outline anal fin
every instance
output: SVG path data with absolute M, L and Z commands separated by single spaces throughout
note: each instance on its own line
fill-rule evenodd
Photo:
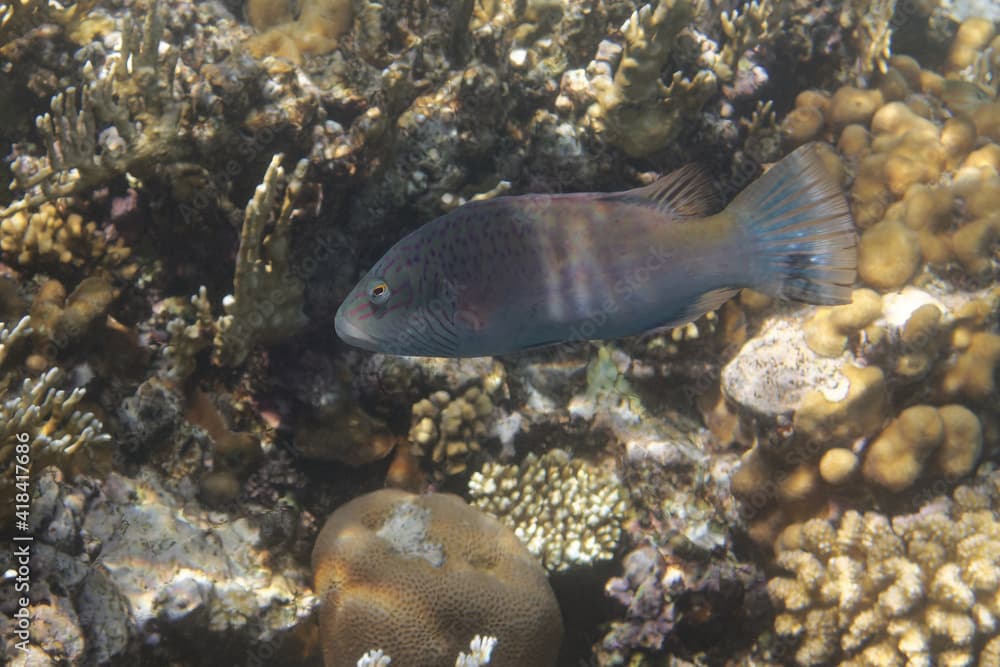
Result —
M 742 288 L 725 287 L 713 290 L 704 293 L 698 297 L 677 317 L 658 325 L 646 333 L 662 333 L 667 330 L 686 324 L 719 307 L 738 293 Z

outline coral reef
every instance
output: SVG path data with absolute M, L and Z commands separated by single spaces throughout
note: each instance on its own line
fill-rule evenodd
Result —
M 429 398 L 421 400 L 414 404 L 412 410 L 413 423 L 408 437 L 419 455 L 428 456 L 438 472 L 444 476 L 461 474 L 467 469 L 469 457 L 480 451 L 482 447 L 480 441 L 486 438 L 490 426 L 489 419 L 495 409 L 489 395 L 477 387 L 471 387 L 455 399 L 445 390 L 434 392 Z
M 12 327 L 0 326 L 0 391 L 4 396 L 0 408 L 0 470 L 3 474 L 0 484 L 0 491 L 6 501 L 0 511 L 0 529 L 8 530 L 12 525 L 16 506 L 13 501 L 16 490 L 23 490 L 44 466 L 56 464 L 70 471 L 75 457 L 95 455 L 91 449 L 111 441 L 102 423 L 93 413 L 78 408 L 87 391 L 79 387 L 68 390 L 58 388 L 65 385 L 65 372 L 57 367 L 50 367 L 35 378 L 20 378 L 9 357 L 32 332 L 30 317 L 25 317 Z
M 350 28 L 352 17 L 352 0 L 314 0 L 298 3 L 270 0 L 248 0 L 246 4 L 246 14 L 249 21 L 261 33 L 248 41 L 247 48 L 257 57 L 274 56 L 287 58 L 298 63 L 306 56 L 327 53 L 337 46 L 338 38 Z M 297 10 L 293 16 L 293 5 Z
M 305 570 L 289 561 L 270 562 L 271 557 L 259 544 L 259 531 L 245 519 L 221 522 L 184 493 L 173 490 L 157 475 L 147 470 L 135 479 L 113 473 L 103 481 L 83 477 L 78 484 L 69 484 L 55 468 L 47 468 L 39 478 L 31 515 L 34 544 L 32 563 L 32 603 L 29 610 L 34 622 L 28 663 L 20 663 L 23 653 L 11 664 L 33 664 L 30 660 L 64 660 L 80 664 L 101 664 L 117 658 L 147 665 L 142 656 L 156 646 L 156 660 L 179 660 L 188 664 L 201 664 L 204 654 L 227 644 L 246 646 L 262 641 L 274 647 L 284 642 L 286 655 L 293 655 L 291 631 L 312 614 L 316 601 L 305 584 Z M 5 613 L 1 622 L 5 636 L 10 628 L 11 618 Z M 44 619 L 56 613 L 58 623 L 46 624 Z M 184 637 L 182 642 L 169 641 L 173 636 Z
M 218 319 L 214 343 L 213 359 L 218 363 L 231 366 L 242 363 L 254 344 L 273 342 L 297 332 L 306 323 L 306 316 L 302 313 L 304 286 L 290 265 L 290 230 L 294 206 L 305 177 L 308 161 L 301 160 L 285 186 L 284 198 L 275 218 L 273 231 L 265 237 L 264 231 L 273 211 L 278 189 L 286 177 L 280 165 L 283 156 L 277 154 L 272 160 L 262 182 L 246 209 L 233 281 L 234 293 L 223 298 L 224 314 Z
M 489 664 L 492 652 L 497 642 L 496 637 L 483 637 L 477 634 L 470 642 L 468 654 L 460 652 L 456 660 L 455 667 L 478 667 Z M 366 652 L 357 663 L 357 667 L 387 667 L 391 662 L 390 656 L 384 655 L 380 649 Z
M 801 92 L 780 126 L 787 146 L 818 138 L 834 142 L 856 222 L 862 230 L 859 243 L 859 287 L 848 305 L 772 315 L 722 372 L 722 390 L 757 441 L 734 476 L 734 491 L 747 502 L 751 534 L 764 545 L 772 545 L 785 525 L 793 525 L 845 503 L 863 510 L 873 497 L 918 493 L 921 485 L 941 478 L 951 484 L 972 473 L 979 462 L 994 455 L 998 446 L 995 371 L 1000 347 L 995 329 L 997 317 L 996 208 L 1000 154 L 989 127 L 995 93 L 971 81 L 973 62 L 988 69 L 995 26 L 970 18 L 960 26 L 948 51 L 944 77 L 908 56 L 885 54 L 880 74 L 859 86 L 842 86 L 831 95 L 816 90 Z
M 815 518 L 803 524 L 787 549 L 778 554 L 777 564 L 788 573 L 770 580 L 767 588 L 780 611 L 775 621 L 776 632 L 795 641 L 794 656 L 796 665 L 874 665 L 878 664 L 949 665 L 991 664 L 988 643 L 996 644 L 998 607 L 996 554 L 1000 551 L 1000 522 L 997 515 L 1000 499 L 1000 478 L 994 473 L 973 485 L 956 487 L 951 499 L 937 498 L 913 514 L 890 517 L 877 513 L 848 511 L 835 524 Z
M 990 3 L 806 2 L 696 0 L 14 0 L 0 3 L 0 466 L 8 479 L 26 447 L 31 463 L 33 556 L 29 648 L 13 664 L 320 664 L 319 639 L 312 621 L 322 597 L 326 628 L 343 621 L 337 605 L 349 606 L 363 632 L 328 664 L 410 663 L 413 652 L 435 665 L 479 662 L 492 643 L 469 646 L 474 633 L 498 637 L 492 664 L 790 664 L 792 651 L 828 650 L 830 664 L 893 656 L 886 642 L 913 664 L 1000 663 L 981 591 L 986 564 L 955 573 L 974 538 L 946 541 L 947 561 L 897 554 L 928 569 L 921 600 L 895 618 L 866 616 L 902 569 L 864 563 L 877 581 L 853 619 L 833 618 L 830 588 L 809 589 L 809 609 L 782 609 L 778 634 L 764 633 L 773 621 L 763 571 L 813 552 L 824 563 L 840 557 L 864 560 L 856 543 L 828 559 L 804 537 L 826 518 L 841 526 L 876 509 L 897 535 L 911 534 L 895 524 L 930 491 L 937 494 L 989 469 L 1000 451 L 1000 39 Z M 359 273 L 401 236 L 460 204 L 505 193 L 615 191 L 649 183 L 684 162 L 704 162 L 724 200 L 796 145 L 818 140 L 825 161 L 847 191 L 861 234 L 861 279 L 851 304 L 823 309 L 785 306 L 750 292 L 686 327 L 594 346 L 582 343 L 502 359 L 427 360 L 369 355 L 339 345 L 329 319 Z M 478 512 L 441 496 L 402 496 L 411 510 L 364 515 L 352 534 L 383 555 L 388 532 L 425 546 L 432 559 L 456 526 L 468 526 L 441 569 L 419 558 L 385 557 L 385 566 L 369 579 L 357 562 L 335 569 L 337 548 L 319 540 L 315 598 L 305 582 L 317 517 L 365 503 L 383 484 L 422 493 L 451 489 L 501 517 L 515 533 L 476 513 L 468 524 L 449 517 L 436 534 L 438 507 L 421 529 L 421 502 Z M 983 508 L 931 505 L 919 525 L 947 520 L 990 528 Z M 829 629 L 856 623 L 879 633 L 847 650 Z M 394 624 L 425 616 L 441 625 L 412 642 Z M 508 610 L 490 591 L 514 591 L 544 619 Z M 369 594 L 384 582 L 397 583 L 384 610 Z M 468 557 L 467 579 L 456 585 L 443 572 Z M 337 597 L 330 586 L 344 571 L 350 598 Z M 532 551 L 550 570 L 561 610 Z M 437 596 L 434 615 L 410 600 Z M 571 639 L 559 646 L 560 610 Z
M 609 141 L 619 145 L 630 155 L 641 156 L 663 147 L 678 135 L 686 118 L 696 114 L 716 89 L 716 78 L 711 71 L 701 71 L 691 80 L 676 72 L 668 85 L 660 81 L 660 72 L 667 63 L 678 33 L 690 23 L 695 9 L 694 3 L 687 0 L 662 0 L 654 6 L 644 4 L 622 27 L 624 46 L 605 41 L 595 61 L 588 67 L 596 100 L 588 109 L 587 116 L 597 132 L 607 132 Z
M 312 556 L 316 593 L 322 601 L 321 620 L 325 665 L 352 665 L 375 643 L 386 653 L 409 665 L 441 665 L 464 649 L 475 628 L 485 629 L 499 641 L 492 665 L 554 665 L 562 632 L 560 613 L 543 569 L 509 529 L 450 494 L 415 495 L 395 490 L 383 490 L 356 497 L 330 516 L 319 536 Z
M 549 571 L 558 571 L 612 558 L 618 546 L 627 509 L 626 490 L 608 473 L 579 458 L 571 458 L 565 451 L 554 449 L 539 457 L 531 453 L 518 465 L 506 465 L 489 462 L 469 479 L 468 490 L 471 504 L 492 515 L 511 528 L 531 552 L 535 554 Z
M 56 203 L 46 202 L 30 213 L 22 210 L 0 220 L 0 248 L 6 257 L 24 266 L 36 263 L 41 265 L 64 264 L 77 267 L 98 265 L 111 269 L 119 268 L 129 257 L 131 250 L 124 245 L 124 240 L 120 237 L 109 243 L 104 234 L 98 230 L 96 221 L 86 222 L 80 213 L 60 211 Z

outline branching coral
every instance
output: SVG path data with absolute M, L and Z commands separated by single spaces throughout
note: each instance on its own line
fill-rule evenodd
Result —
M 46 23 L 56 24 L 66 28 L 79 21 L 89 13 L 97 3 L 97 0 L 80 0 L 71 4 L 62 4 L 45 0 L 8 0 L 0 4 L 0 54 L 5 45 L 31 29 Z
M 246 208 L 234 278 L 234 293 L 223 298 L 223 315 L 213 321 L 211 307 L 204 286 L 190 299 L 191 307 L 174 303 L 168 304 L 174 311 L 166 326 L 171 339 L 164 351 L 168 361 L 166 373 L 174 379 L 182 379 L 194 372 L 196 354 L 212 345 L 212 362 L 219 365 L 234 366 L 243 363 L 253 346 L 278 341 L 296 332 L 308 321 L 303 312 L 304 284 L 291 265 L 291 228 L 297 200 L 309 165 L 307 160 L 300 161 L 290 178 L 286 178 L 280 154 L 273 157 L 262 181 Z M 278 207 L 278 196 L 284 184 L 284 194 Z M 268 234 L 264 233 L 273 219 L 273 230 Z
M 51 111 L 37 118 L 36 125 L 46 147 L 46 156 L 38 158 L 24 154 L 16 156 L 11 165 L 16 187 L 25 192 L 24 196 L 0 212 L 0 219 L 8 218 L 18 211 L 33 209 L 48 201 L 103 185 L 115 176 L 149 170 L 156 164 L 166 161 L 184 145 L 176 139 L 180 118 L 187 104 L 173 88 L 174 73 L 179 53 L 169 46 L 160 54 L 163 21 L 155 1 L 147 14 L 141 33 L 128 24 L 123 30 L 121 51 L 108 57 L 99 71 L 88 61 L 81 70 L 85 82 L 80 89 L 71 86 L 51 99 Z
M 110 268 L 119 267 L 130 256 L 131 250 L 124 245 L 123 239 L 119 238 L 110 243 L 95 222 L 87 222 L 80 213 L 66 211 L 61 201 L 44 203 L 32 211 L 22 210 L 0 219 L 0 250 L 19 265 L 28 266 L 38 263 L 79 267 L 97 264 Z
M 1000 552 L 1000 477 L 995 474 L 974 486 L 957 487 L 951 500 L 939 499 L 915 514 L 890 519 L 880 514 L 848 512 L 835 524 L 817 518 L 804 523 L 793 548 L 780 554 L 777 562 L 788 574 L 771 579 L 768 586 L 771 597 L 781 610 L 775 621 L 775 631 L 796 641 L 795 662 L 802 666 L 827 664 L 839 659 L 842 666 L 901 664 L 917 666 L 974 664 L 980 646 L 996 644 L 1000 603 L 996 593 L 1000 578 L 996 555 Z M 990 651 L 983 651 L 978 665 L 988 665 Z
M 34 473 L 51 464 L 64 464 L 81 448 L 109 442 L 111 437 L 104 433 L 102 422 L 91 413 L 76 409 L 86 392 L 80 387 L 67 392 L 59 388 L 65 376 L 59 368 L 52 367 L 35 379 L 26 378 L 18 382 L 15 371 L 3 368 L 12 349 L 32 333 L 29 316 L 10 328 L 0 325 L 0 392 L 4 396 L 0 409 L 0 469 L 3 473 L 0 483 L 0 493 L 6 500 L 0 510 L 0 530 L 6 528 L 13 515 L 15 505 L 10 500 L 15 481 L 22 473 L 15 474 L 15 453 L 19 445 L 27 445 L 29 449 L 30 471 Z
M 861 75 L 868 77 L 876 69 L 885 74 L 888 60 L 891 55 L 890 44 L 892 36 L 893 18 L 897 0 L 879 0 L 872 2 L 855 0 L 851 2 L 846 2 L 841 10 L 840 23 L 844 26 L 852 26 L 851 37 L 859 54 L 858 63 Z
M 700 110 L 709 97 L 716 91 L 716 76 L 709 70 L 701 70 L 691 79 L 685 78 L 681 72 L 674 73 L 668 85 L 660 79 L 662 69 L 667 65 L 678 33 L 692 21 L 696 4 L 688 0 L 662 0 L 654 7 L 644 4 L 622 27 L 625 43 L 616 67 L 610 60 L 601 60 L 601 53 L 591 65 L 596 101 L 586 113 L 596 130 L 607 132 L 609 141 L 619 146 L 632 156 L 644 156 L 661 149 L 680 133 L 684 119 Z
M 550 571 L 557 571 L 612 558 L 617 548 L 628 504 L 626 490 L 612 475 L 578 458 L 570 459 L 565 451 L 554 449 L 539 457 L 529 454 L 520 465 L 506 465 L 490 462 L 470 478 L 469 489 L 472 504 L 497 517 L 509 526 Z
M 219 319 L 214 344 L 213 361 L 230 366 L 241 364 L 254 344 L 273 342 L 295 333 L 308 321 L 302 310 L 305 286 L 291 266 L 290 233 L 295 204 L 302 187 L 309 161 L 301 160 L 285 186 L 284 196 L 275 216 L 273 231 L 265 236 L 265 229 L 271 218 L 281 184 L 286 181 L 279 154 L 272 159 L 262 182 L 247 205 L 234 278 L 234 293 L 223 299 L 224 315 Z
M 747 3 L 741 10 L 735 10 L 731 13 L 725 12 L 721 14 L 721 29 L 727 40 L 720 52 L 714 67 L 716 73 L 721 80 L 726 81 L 732 80 L 739 66 L 739 62 L 745 52 L 759 44 L 772 41 L 781 27 L 781 2 L 777 6 L 768 0 L 761 2 L 755 1 Z

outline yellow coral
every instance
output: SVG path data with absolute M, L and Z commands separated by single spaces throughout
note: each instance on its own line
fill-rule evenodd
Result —
M 774 625 L 776 632 L 795 642 L 795 663 L 801 667 L 824 665 L 973 665 L 976 643 L 985 645 L 979 664 L 984 666 L 997 651 L 1000 628 L 992 620 L 1000 609 L 995 586 L 1000 577 L 996 556 L 1000 551 L 1000 476 L 974 486 L 957 488 L 951 501 L 937 501 L 934 510 L 896 518 L 890 523 L 883 514 L 848 512 L 835 524 L 814 518 L 801 527 L 801 539 L 793 548 L 778 555 L 778 565 L 788 573 L 768 581 L 768 593 L 780 609 Z
M 481 449 L 481 443 L 486 437 L 490 418 L 495 410 L 489 393 L 478 387 L 471 387 L 458 396 L 453 397 L 446 391 L 440 390 L 417 402 L 412 409 L 412 420 L 409 438 L 416 453 L 429 456 L 439 477 L 461 474 L 466 471 L 469 458 Z
M 996 395 L 995 377 L 1000 359 L 1000 335 L 988 332 L 978 332 L 972 334 L 968 344 L 951 367 L 946 370 L 941 381 L 942 391 L 948 396 L 962 396 L 976 400 L 983 400 Z
M 941 443 L 944 437 L 944 426 L 937 410 L 930 406 L 916 406 L 904 410 L 882 433 L 871 445 L 866 453 L 862 471 L 867 479 L 896 492 L 910 486 L 921 473 L 924 461 Z
M 293 4 L 285 0 L 248 0 L 246 6 L 247 20 L 261 33 L 247 41 L 247 48 L 256 57 L 276 56 L 283 57 L 298 63 L 306 56 L 328 53 L 336 48 L 339 38 L 352 26 L 352 0 L 306 0 L 300 4 L 300 10 L 297 17 L 293 19 Z
M 879 426 L 884 417 L 887 398 L 884 374 L 875 366 L 862 367 L 846 364 L 842 369 L 850 384 L 847 394 L 841 401 L 831 401 L 818 391 L 812 391 L 803 398 L 793 417 L 794 430 L 808 440 L 832 446 L 838 443 L 845 443 L 870 433 Z
M 78 267 L 97 264 L 112 267 L 121 265 L 131 254 L 121 238 L 109 244 L 95 222 L 85 222 L 80 213 L 66 212 L 63 206 L 52 203 L 44 203 L 33 212 L 18 211 L 0 221 L 0 251 L 23 266 L 36 266 L 40 263 L 63 264 Z
M 826 356 L 838 356 L 844 351 L 850 337 L 876 320 L 882 313 L 881 297 L 871 289 L 862 289 L 853 291 L 851 303 L 840 306 L 818 308 L 815 314 L 803 326 L 807 344 L 813 351 Z

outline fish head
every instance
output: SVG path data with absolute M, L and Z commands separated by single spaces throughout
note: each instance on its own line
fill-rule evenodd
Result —
M 426 269 L 404 241 L 389 251 L 351 291 L 338 310 L 335 319 L 335 331 L 344 342 L 366 350 L 398 355 L 451 357 L 459 354 L 454 324 L 454 299 L 435 272 Z

